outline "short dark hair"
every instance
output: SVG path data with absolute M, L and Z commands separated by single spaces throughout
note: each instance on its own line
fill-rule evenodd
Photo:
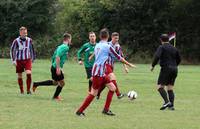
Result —
M 113 32 L 111 36 L 114 37 L 115 36 L 119 36 L 119 33 L 117 32 Z
M 167 34 L 163 34 L 160 36 L 160 40 L 163 42 L 169 42 L 169 35 Z
M 96 33 L 92 31 L 88 33 L 88 35 L 93 34 L 94 34 Z
M 19 31 L 23 30 L 27 30 L 27 28 L 23 26 L 22 25 L 19 29 Z
M 109 32 L 107 28 L 104 28 L 100 30 L 100 39 L 104 39 L 109 38 Z
M 67 39 L 71 38 L 71 34 L 70 34 L 66 32 L 66 33 L 63 34 L 63 38 L 66 39 Z

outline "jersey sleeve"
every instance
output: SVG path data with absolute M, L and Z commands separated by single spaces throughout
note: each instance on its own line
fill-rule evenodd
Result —
M 32 61 L 33 62 L 36 58 L 36 56 L 34 48 L 32 41 L 32 39 L 30 39 L 30 53 Z
M 155 53 L 154 58 L 152 63 L 152 67 L 154 67 L 158 62 L 161 56 L 162 52 L 162 46 L 158 47 L 157 51 Z
M 117 52 L 121 57 L 125 57 L 124 56 L 122 49 L 120 45 L 118 45 L 117 48 Z
M 111 55 L 112 56 L 116 57 L 117 60 L 121 61 L 122 57 L 116 52 L 112 46 L 109 46 L 109 51 Z
M 15 39 L 12 44 L 10 50 L 10 54 L 11 60 L 12 62 L 16 61 L 16 56 L 17 44 L 17 40 Z
M 78 50 L 77 55 L 77 57 L 80 62 L 81 59 L 81 55 L 86 48 L 86 44 L 85 44 Z

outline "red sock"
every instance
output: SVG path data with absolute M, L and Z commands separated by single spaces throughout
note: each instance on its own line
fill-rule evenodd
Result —
M 27 74 L 27 78 L 26 82 L 27 86 L 27 92 L 30 92 L 31 80 L 32 82 L 31 74 Z
M 118 88 L 116 80 L 112 80 L 111 82 L 115 85 L 116 89 L 115 92 L 117 96 L 120 96 L 120 92 Z
M 106 104 L 105 102 L 104 110 L 109 111 L 110 106 L 114 92 L 109 90 L 109 91 L 107 95 Z
M 24 93 L 23 84 L 23 79 L 22 78 L 18 78 L 18 83 L 20 90 L 21 93 Z
M 81 106 L 78 110 L 78 112 L 82 112 L 87 108 L 94 98 L 96 96 L 94 96 L 90 94 L 86 97 L 86 98 Z

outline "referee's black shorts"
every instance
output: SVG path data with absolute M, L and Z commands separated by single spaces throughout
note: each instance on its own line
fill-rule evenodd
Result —
M 51 67 L 51 75 L 53 80 L 56 81 L 60 81 L 64 79 L 64 74 L 63 76 L 62 70 L 60 75 L 58 75 L 56 73 L 56 67 L 55 69 L 52 65 Z
M 87 79 L 90 79 L 92 76 L 92 67 L 85 67 L 86 72 L 87 76 Z
M 178 71 L 177 67 L 173 67 L 175 66 L 171 67 L 162 67 L 160 71 L 160 74 L 159 75 L 157 84 L 160 85 L 174 85 L 177 75 Z

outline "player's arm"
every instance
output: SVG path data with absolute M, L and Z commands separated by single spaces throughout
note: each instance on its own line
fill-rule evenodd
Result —
M 86 46 L 84 44 L 78 51 L 77 53 L 77 57 L 80 65 L 82 65 L 83 64 L 82 60 L 81 55 L 86 48 Z
M 124 55 L 121 47 L 120 46 L 119 44 L 118 52 L 120 56 L 124 58 Z M 126 64 L 123 64 L 123 67 L 126 73 L 130 72 L 129 71 L 129 70 Z
M 128 65 L 130 67 L 135 68 L 136 66 L 132 64 L 127 61 L 122 57 L 118 54 L 116 52 L 113 48 L 113 47 L 108 48 L 110 49 L 111 54 L 113 54 L 117 59 L 118 60 L 122 62 L 124 64 Z
M 31 38 L 30 40 L 30 53 L 32 62 L 35 62 L 33 61 L 37 58 L 36 57 L 33 45 L 32 40 Z
M 95 54 L 93 52 L 91 56 L 90 54 L 89 61 L 90 61 L 94 58 Z
M 16 65 L 16 52 L 17 42 L 18 41 L 14 40 L 11 46 L 10 50 L 10 54 L 11 60 L 13 65 Z
M 68 50 L 64 48 L 58 48 L 56 56 L 56 74 L 59 75 L 61 74 L 60 61 L 60 57 L 62 57 L 65 53 L 66 55 Z
M 160 47 L 162 46 L 158 47 L 157 51 L 155 52 L 153 61 L 151 67 L 151 69 L 149 70 L 153 71 L 154 69 L 154 68 L 158 62 L 162 53 L 162 47 Z

